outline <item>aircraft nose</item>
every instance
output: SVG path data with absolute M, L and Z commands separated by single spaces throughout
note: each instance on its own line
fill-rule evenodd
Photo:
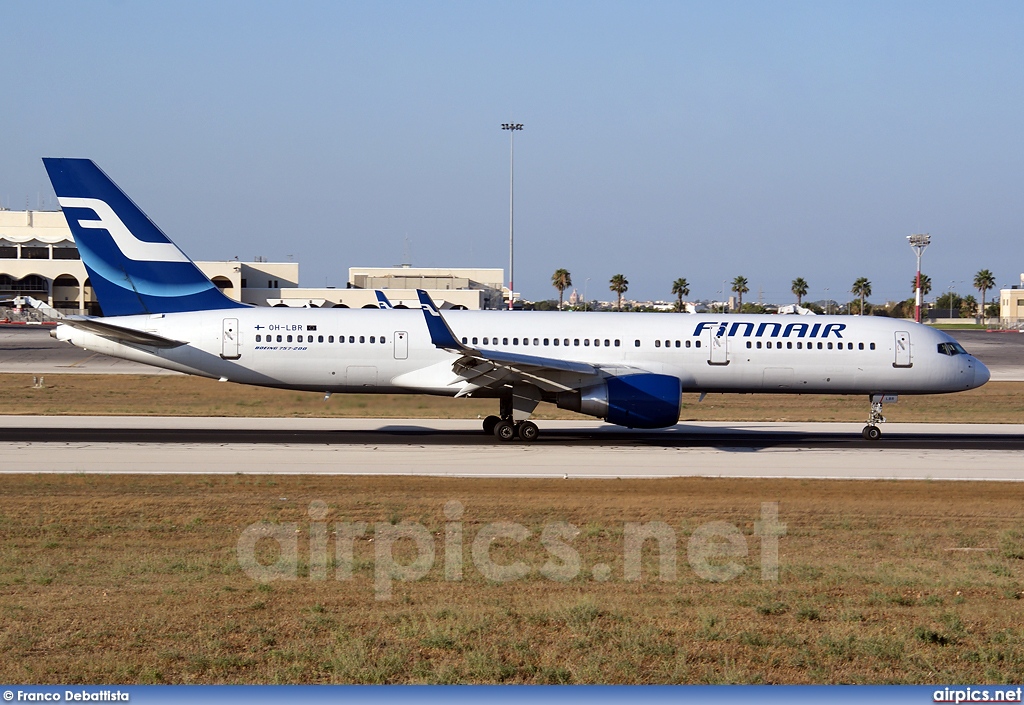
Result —
M 990 380 L 991 374 L 987 366 L 982 363 L 975 358 L 974 359 L 974 366 L 975 370 L 974 375 L 974 387 L 978 387 L 982 386 Z

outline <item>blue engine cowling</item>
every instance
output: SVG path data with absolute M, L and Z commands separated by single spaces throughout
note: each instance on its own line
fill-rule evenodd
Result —
M 634 374 L 608 378 L 603 382 L 577 391 L 560 393 L 557 399 L 557 406 L 606 420 L 611 423 L 632 428 L 661 428 L 674 425 L 678 422 L 681 403 L 681 381 L 675 376 L 652 374 Z

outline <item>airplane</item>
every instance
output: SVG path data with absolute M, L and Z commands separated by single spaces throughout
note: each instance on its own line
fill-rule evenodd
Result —
M 883 406 L 903 395 L 950 393 L 977 388 L 989 381 L 990 371 L 947 333 L 905 320 L 881 317 L 632 313 L 577 315 L 555 312 L 440 311 L 424 290 L 418 292 L 421 309 L 392 308 L 383 292 L 377 292 L 379 309 L 256 307 L 227 298 L 158 227 L 91 160 L 44 158 L 44 164 L 101 306 L 103 317 L 66 316 L 50 334 L 81 348 L 184 373 L 243 384 L 326 393 L 403 393 L 498 399 L 499 411 L 483 420 L 483 430 L 502 441 L 536 441 L 540 430 L 530 418 L 541 401 L 630 428 L 665 428 L 677 425 L 684 393 L 775 393 L 864 395 L 871 404 L 863 438 L 879 440 Z

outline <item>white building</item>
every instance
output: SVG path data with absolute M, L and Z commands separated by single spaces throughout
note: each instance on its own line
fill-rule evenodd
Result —
M 447 308 L 483 309 L 501 307 L 504 294 L 502 269 L 458 269 L 397 267 L 387 268 L 351 267 L 348 288 L 299 288 L 299 263 L 291 262 L 266 262 L 259 258 L 256 262 L 224 261 L 196 262 L 200 270 L 230 298 L 250 304 L 267 306 L 360 308 L 378 306 L 373 289 L 385 289 L 394 306 L 419 306 L 415 288 L 425 288 L 438 305 Z M 0 209 L 0 299 L 10 299 L 20 295 L 32 296 L 65 313 L 99 314 L 100 310 L 70 230 L 61 211 L 16 211 Z

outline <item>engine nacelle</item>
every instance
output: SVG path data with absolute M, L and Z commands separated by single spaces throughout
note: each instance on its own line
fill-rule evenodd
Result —
M 565 392 L 557 394 L 557 407 L 566 409 L 600 418 L 614 424 L 634 428 L 661 428 L 674 425 L 678 422 L 681 404 L 681 382 L 676 376 L 642 373 L 608 378 L 603 382 L 577 391 Z

